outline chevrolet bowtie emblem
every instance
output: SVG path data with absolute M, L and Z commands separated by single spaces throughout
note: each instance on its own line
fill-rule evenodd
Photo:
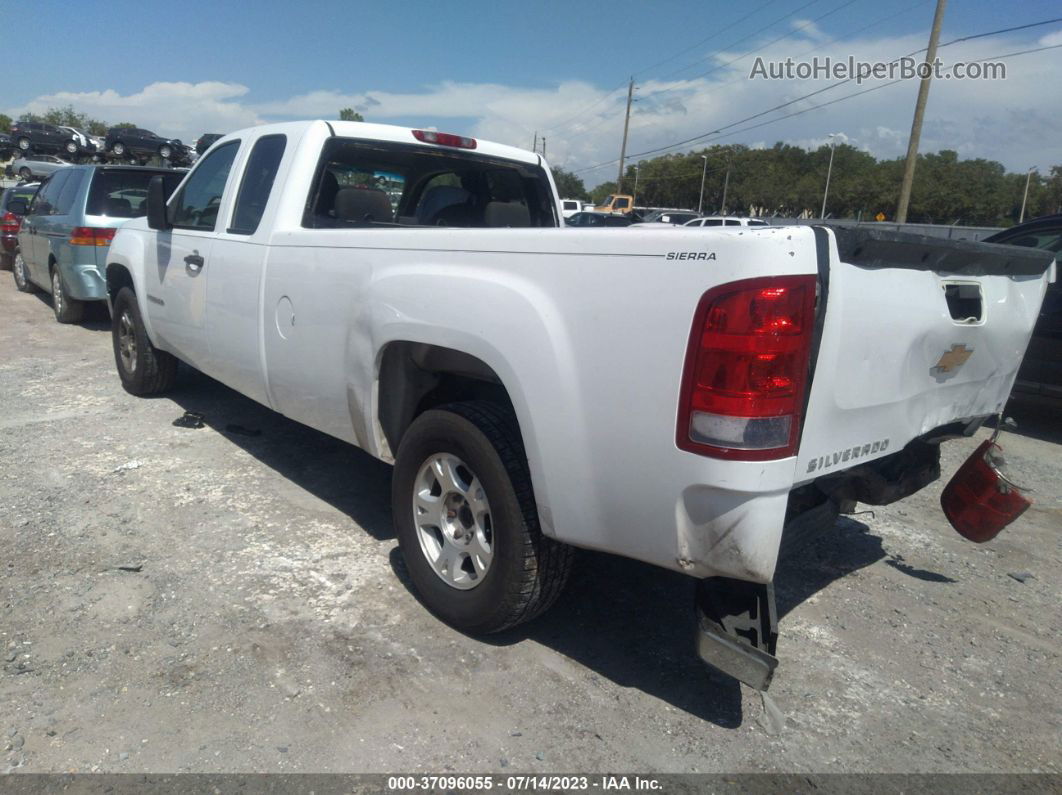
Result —
M 930 369 L 930 374 L 935 375 L 950 373 L 960 368 L 970 357 L 975 350 L 967 348 L 964 344 L 956 344 L 943 354 L 935 366 Z

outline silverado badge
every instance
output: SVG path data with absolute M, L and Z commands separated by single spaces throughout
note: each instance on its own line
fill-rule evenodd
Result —
M 965 344 L 955 344 L 941 356 L 935 366 L 930 369 L 930 375 L 937 376 L 948 374 L 959 369 L 970 357 L 975 350 L 966 347 Z

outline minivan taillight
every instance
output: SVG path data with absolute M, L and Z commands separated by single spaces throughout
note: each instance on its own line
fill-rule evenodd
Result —
M 713 457 L 742 460 L 767 460 L 794 455 L 798 442 L 814 330 L 817 278 L 812 275 L 753 278 L 730 283 L 710 290 L 700 300 L 695 315 L 685 362 L 678 415 L 677 444 L 683 450 Z
M 113 228 L 76 227 L 72 231 L 69 240 L 70 245 L 109 246 L 117 230 Z
M 15 234 L 19 231 L 21 222 L 21 217 L 11 212 L 5 212 L 0 221 L 0 234 L 7 235 Z

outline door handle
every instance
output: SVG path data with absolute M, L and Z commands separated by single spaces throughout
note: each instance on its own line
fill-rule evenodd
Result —
M 205 263 L 204 258 L 196 253 L 185 256 L 184 261 L 190 270 L 197 271 L 201 270 Z

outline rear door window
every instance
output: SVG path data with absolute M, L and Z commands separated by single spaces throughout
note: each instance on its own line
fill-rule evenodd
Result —
M 57 172 L 44 183 L 37 195 L 32 214 L 41 216 L 55 214 L 55 207 L 60 192 L 68 176 L 68 171 L 63 170 Z
M 230 233 L 251 235 L 256 231 L 266 207 L 277 172 L 286 147 L 286 135 L 269 135 L 261 138 L 255 143 L 248 160 L 237 196 Z
M 240 143 L 237 139 L 209 152 L 207 157 L 196 166 L 171 206 L 174 227 L 214 231 L 225 186 Z
M 159 174 L 163 176 L 166 196 L 169 196 L 184 176 L 182 172 L 163 172 L 135 169 L 97 169 L 94 173 L 86 204 L 86 214 L 106 216 L 116 218 L 133 218 L 146 216 L 146 201 L 148 185 L 151 178 Z
M 80 169 L 71 169 L 66 172 L 68 177 L 60 189 L 57 196 L 53 213 L 57 215 L 69 215 L 73 209 L 73 205 L 82 183 L 86 172 Z

